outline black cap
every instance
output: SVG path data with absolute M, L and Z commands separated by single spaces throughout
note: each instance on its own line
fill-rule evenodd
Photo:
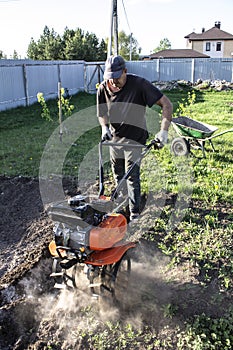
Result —
M 108 80 L 109 79 L 115 79 L 119 78 L 122 74 L 124 69 L 125 69 L 125 62 L 123 58 L 124 57 L 119 56 L 112 56 L 108 57 L 105 63 L 105 66 L 104 79 Z

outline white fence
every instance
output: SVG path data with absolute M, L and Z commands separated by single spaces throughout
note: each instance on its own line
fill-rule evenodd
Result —
M 154 82 L 157 81 L 167 81 L 182 80 L 189 81 L 193 83 L 199 79 L 204 80 L 225 80 L 228 82 L 233 82 L 233 59 L 207 59 L 200 58 L 194 59 L 190 58 L 182 59 L 159 59 L 148 61 L 136 61 L 127 63 L 128 67 L 128 72 L 134 73 L 143 76 L 149 80 Z
M 40 61 L 18 60 L 0 60 L 0 111 L 3 110 L 20 106 L 27 106 L 37 102 L 37 92 L 43 92 L 45 99 L 49 99 L 56 98 L 58 94 L 58 82 L 62 82 L 62 87 L 67 87 L 70 95 L 72 95 L 84 90 L 84 71 L 85 61 Z
M 27 106 L 37 102 L 37 92 L 43 92 L 45 99 L 57 98 L 58 82 L 61 82 L 61 86 L 67 89 L 70 95 L 73 95 L 80 91 L 85 91 L 92 93 L 96 93 L 96 84 L 103 79 L 104 62 L 66 61 L 43 61 L 21 60 L 3 60 L 0 60 L 0 111 L 21 106 Z M 127 68 L 129 73 L 133 73 L 144 77 L 152 82 L 161 81 L 165 81 L 182 80 L 194 82 L 199 79 L 206 80 L 225 80 L 229 82 L 233 82 L 233 59 L 201 59 L 203 58 L 193 59 L 159 59 L 148 61 L 133 61 L 127 62 Z

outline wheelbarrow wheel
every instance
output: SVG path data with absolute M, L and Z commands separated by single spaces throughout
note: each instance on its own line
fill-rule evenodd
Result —
M 178 138 L 173 139 L 171 143 L 171 150 L 174 155 L 179 156 L 184 156 L 188 155 L 190 151 L 190 147 L 189 142 L 185 139 L 180 137 L 176 137 Z

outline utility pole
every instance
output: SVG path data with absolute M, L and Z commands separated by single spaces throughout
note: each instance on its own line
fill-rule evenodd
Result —
M 131 33 L 130 36 L 130 62 L 132 59 L 132 34 L 134 33 Z
M 111 16 L 110 29 L 110 35 L 108 49 L 108 56 L 112 55 L 113 53 L 113 45 L 112 41 L 114 41 L 114 54 L 117 55 L 118 55 L 118 24 L 117 5 L 117 0 L 112 0 Z

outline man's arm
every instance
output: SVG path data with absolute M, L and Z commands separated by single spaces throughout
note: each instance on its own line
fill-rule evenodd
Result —
M 102 117 L 98 117 L 98 120 L 101 127 L 103 127 L 107 125 L 108 127 L 109 121 L 107 116 L 100 116 Z
M 110 140 L 112 139 L 112 135 L 110 130 L 109 127 L 108 121 L 108 117 L 104 116 L 102 117 L 98 117 L 99 123 L 102 129 L 102 134 L 101 139 L 104 140 Z
M 162 108 L 162 115 L 161 130 L 166 130 L 167 132 L 172 119 L 173 107 L 173 106 L 171 102 L 168 98 L 168 97 L 164 95 L 155 103 L 158 105 Z
M 156 134 L 155 138 L 159 139 L 161 143 L 161 147 L 167 143 L 168 135 L 168 131 L 172 118 L 173 106 L 170 100 L 164 95 L 155 103 L 158 105 L 162 108 L 162 119 L 160 131 Z
M 97 91 L 97 114 L 98 120 L 102 130 L 102 133 L 101 140 L 111 140 L 112 138 L 112 136 L 109 127 L 109 120 L 107 110 L 107 105 L 105 99 L 104 101 L 104 96 L 102 88 L 100 86 Z

